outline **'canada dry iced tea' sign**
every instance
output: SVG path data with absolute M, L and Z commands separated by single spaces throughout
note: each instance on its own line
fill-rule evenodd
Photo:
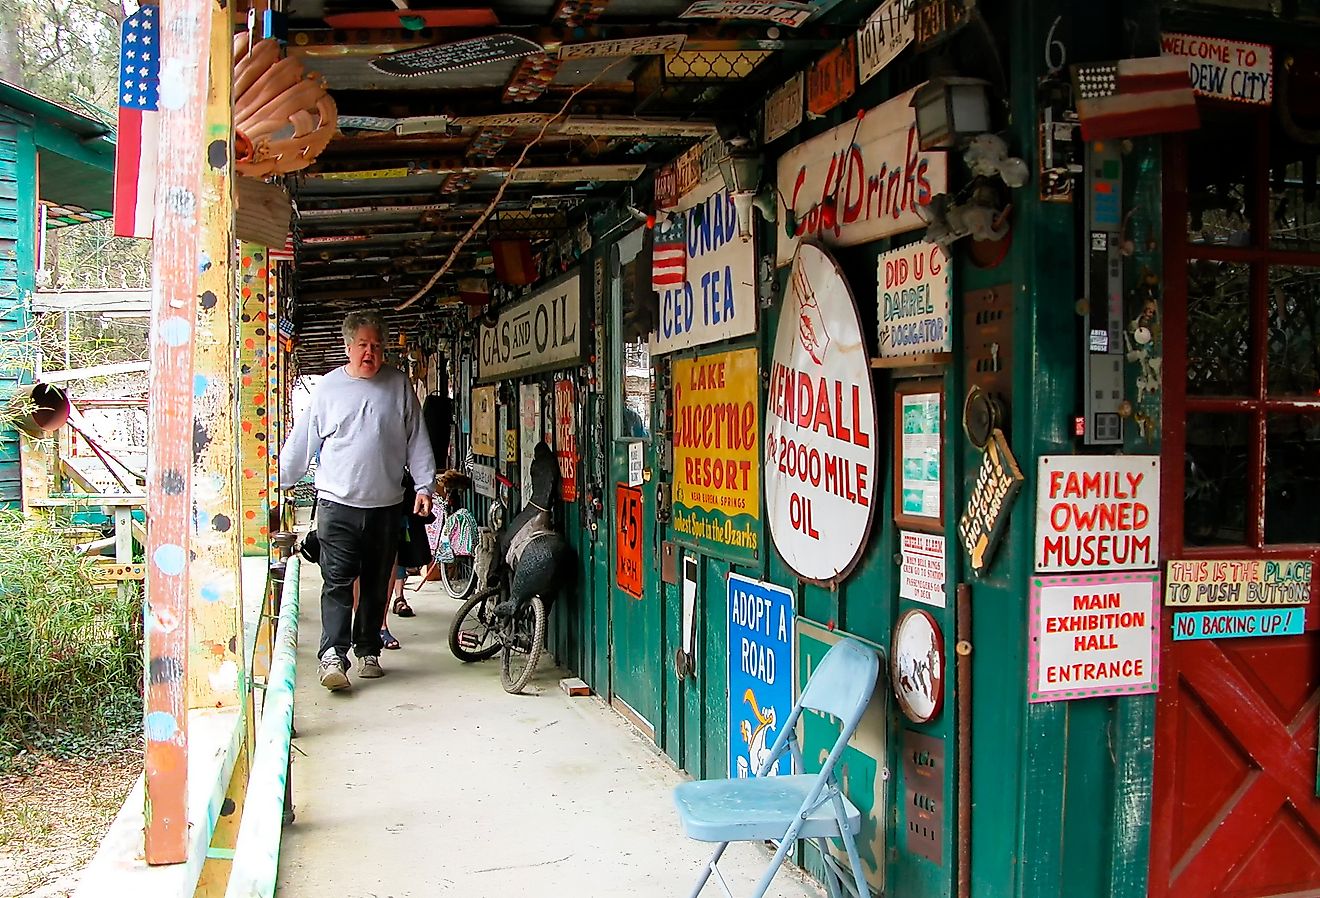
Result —
M 1038 463 L 1035 564 L 1036 572 L 1070 572 L 1080 570 L 1131 570 L 1155 568 L 1159 563 L 1159 458 L 1154 456 L 1042 456 Z
M 803 243 L 797 249 L 781 308 L 767 400 L 765 483 L 766 507 L 773 542 L 789 567 L 806 580 L 835 581 L 849 572 L 866 542 L 876 501 L 877 425 L 870 366 L 855 302 L 834 260 L 818 246 Z

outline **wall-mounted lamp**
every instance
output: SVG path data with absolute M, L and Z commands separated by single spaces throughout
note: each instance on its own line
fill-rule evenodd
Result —
M 739 237 L 744 241 L 750 240 L 753 208 L 759 209 L 768 222 L 776 219 L 776 208 L 771 198 L 759 194 L 764 163 L 760 154 L 743 149 L 736 149 L 717 163 L 726 189 L 730 194 L 735 207 Z
M 980 79 L 950 76 L 933 78 L 917 90 L 911 102 L 916 111 L 916 124 L 920 150 L 955 146 L 965 139 L 991 130 L 989 95 L 989 82 Z

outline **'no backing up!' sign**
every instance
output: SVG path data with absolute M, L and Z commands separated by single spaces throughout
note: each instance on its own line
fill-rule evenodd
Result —
M 834 260 L 819 247 L 804 243 L 798 247 L 781 309 L 767 401 L 765 483 L 766 505 L 773 542 L 788 566 L 803 578 L 822 582 L 840 579 L 850 571 L 867 540 L 875 504 L 878 448 L 877 422 L 869 362 L 854 299 Z

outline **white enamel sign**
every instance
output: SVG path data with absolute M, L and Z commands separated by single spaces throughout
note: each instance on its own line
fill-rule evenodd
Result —
M 493 466 L 482 464 L 472 464 L 470 470 L 475 492 L 479 495 L 494 499 L 496 497 L 495 480 L 495 470 Z
M 777 263 L 783 266 L 792 260 L 800 238 L 810 237 L 830 246 L 850 246 L 926 227 L 917 208 L 929 204 L 932 197 L 947 190 L 947 158 L 942 151 L 919 152 L 913 107 L 909 106 L 917 87 L 866 112 L 860 122 L 854 118 L 788 151 L 778 160 L 777 187 L 782 201 L 793 210 L 794 237 L 779 236 Z
M 482 381 L 561 368 L 581 363 L 583 357 L 579 275 L 576 271 L 567 278 L 540 290 L 529 299 L 500 311 L 495 326 L 481 325 L 479 337 L 480 355 L 479 377 Z
M 804 111 L 804 94 L 805 76 L 803 72 L 799 72 L 783 85 L 769 95 L 764 103 L 764 140 L 767 144 L 785 135 L 802 122 Z
M 858 31 L 856 37 L 859 83 L 864 83 L 882 70 L 904 49 L 914 40 L 915 32 L 912 11 L 913 0 L 887 0 L 867 20 Z
M 719 179 L 712 179 L 683 197 L 673 214 L 685 216 L 686 264 L 684 281 L 660 292 L 660 324 L 651 343 L 652 354 L 662 354 L 751 333 L 756 329 L 757 302 L 755 240 L 744 241 L 738 236 L 737 213 L 733 202 Z
M 877 281 L 879 356 L 889 358 L 952 351 L 950 313 L 950 266 L 941 248 L 937 244 L 918 242 L 883 254 L 878 258 Z
M 938 607 L 946 607 L 945 584 L 946 576 L 945 553 L 945 537 L 941 535 L 900 531 L 900 551 L 901 559 L 899 597 Z
M 1114 571 L 1149 569 L 1159 566 L 1159 505 L 1160 465 L 1158 456 L 1041 456 L 1038 469 L 1035 547 L 1035 570 L 1042 573 L 1086 571 Z
M 1186 57 L 1192 87 L 1198 95 L 1256 105 L 1268 105 L 1272 103 L 1274 85 L 1272 47 L 1268 45 L 1181 33 L 1164 33 L 1161 39 L 1162 55 Z
M 847 284 L 832 257 L 815 245 L 802 243 L 796 254 L 781 308 L 767 398 L 765 484 L 766 507 L 774 544 L 790 568 L 803 578 L 822 582 L 839 580 L 850 572 L 866 542 L 877 498 L 878 433 L 871 370 L 856 306 Z

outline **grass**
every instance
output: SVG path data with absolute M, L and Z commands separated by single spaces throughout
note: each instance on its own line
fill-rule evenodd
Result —
M 5 533 L 5 551 L 0 552 L 0 709 L 0 771 L 38 752 L 87 758 L 120 749 L 136 736 L 141 722 L 141 595 L 134 589 L 122 598 L 114 585 L 94 585 L 91 581 L 91 559 L 74 555 L 66 539 L 40 522 L 13 512 L 0 512 L 0 533 Z

